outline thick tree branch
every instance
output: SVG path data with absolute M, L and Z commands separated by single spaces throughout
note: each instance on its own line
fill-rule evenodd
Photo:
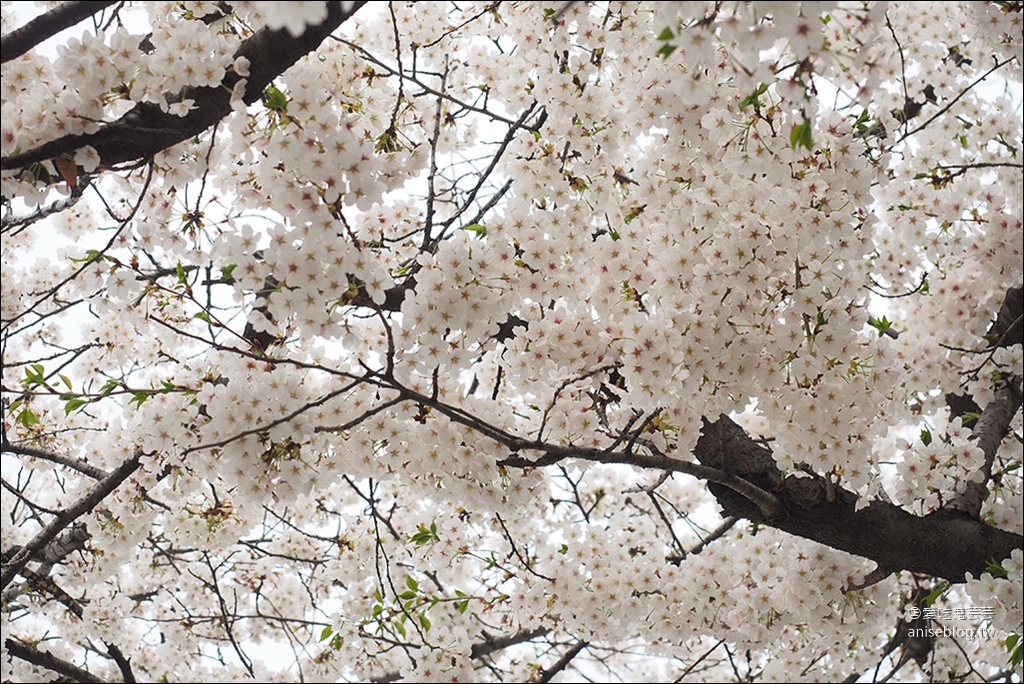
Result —
M 952 502 L 949 508 L 962 511 L 973 517 L 977 517 L 980 513 L 987 489 L 995 457 L 999 447 L 1010 426 L 1012 420 L 1024 399 L 1022 392 L 1022 377 L 1013 375 L 997 393 L 994 399 L 985 409 L 973 427 L 971 439 L 975 440 L 984 453 L 984 463 L 981 469 L 981 482 L 970 481 L 967 485 L 966 491 Z
M 102 165 L 109 166 L 151 158 L 155 154 L 202 132 L 232 112 L 231 91 L 241 78 L 235 72 L 229 72 L 220 86 L 191 89 L 186 95 L 195 102 L 196 107 L 183 118 L 162 110 L 156 103 L 139 103 L 119 119 L 90 134 L 63 136 L 35 148 L 0 159 L 0 170 L 17 169 L 64 154 L 69 154 L 86 145 L 92 146 L 99 155 Z M 292 36 L 287 29 L 273 30 L 265 27 L 243 42 L 233 55 L 249 60 L 249 74 L 246 78 L 244 102 L 250 104 L 258 99 L 268 84 L 309 52 L 316 49 L 328 35 L 363 6 L 364 0 L 350 3 L 328 2 L 328 18 L 319 25 L 309 27 L 298 37 Z M 173 102 L 184 99 L 186 94 L 180 93 L 169 99 Z
M 2 452 L 37 458 L 60 464 L 70 468 L 97 480 L 107 477 L 108 473 L 82 460 L 67 456 L 29 445 L 17 445 L 7 441 L 5 435 L 2 445 Z
M 986 336 L 994 346 L 1007 347 L 1019 344 L 1024 344 L 1024 326 L 1021 321 L 1024 317 L 1024 284 L 1007 289 L 1006 295 L 995 320 L 987 332 Z
M 14 30 L 3 37 L 3 52 L 0 63 L 5 63 L 21 56 L 44 41 L 115 3 L 111 1 L 71 1 L 65 2 L 54 9 L 31 20 L 22 27 Z
M 882 567 L 934 575 L 955 582 L 964 582 L 967 572 L 979 577 L 990 561 L 1005 559 L 1015 549 L 1024 548 L 1024 537 L 988 525 L 959 511 L 940 510 L 923 517 L 916 516 L 890 503 L 876 500 L 857 511 L 858 496 L 815 474 L 785 477 L 771 459 L 770 451 L 753 440 L 726 415 L 707 425 L 694 451 L 699 461 L 725 459 L 724 467 L 754 481 L 780 500 L 783 514 L 769 521 L 758 506 L 734 491 L 712 482 L 709 487 L 727 514 L 746 518 L 844 551 L 871 559 Z
M 49 653 L 40 650 L 34 646 L 15 638 L 6 638 L 4 642 L 5 649 L 13 656 L 30 663 L 45 668 L 69 678 L 72 681 L 77 682 L 103 684 L 104 680 L 72 664 Z
M 56 516 L 49 524 L 18 551 L 9 562 L 4 563 L 0 579 L 0 589 L 6 588 L 14 578 L 28 562 L 62 531 L 79 517 L 92 509 L 135 471 L 139 467 L 142 454 L 141 450 L 137 450 L 132 456 L 110 473 L 108 477 L 101 481 L 79 500 Z
M 544 670 L 536 681 L 545 684 L 549 682 L 560 672 L 565 669 L 574 658 L 585 648 L 590 644 L 586 641 L 579 641 L 572 647 L 554 664 L 550 667 Z
M 485 632 L 483 633 L 484 641 L 473 645 L 469 656 L 474 659 L 485 657 L 497 651 L 544 636 L 551 630 L 545 628 L 536 628 L 502 636 L 493 636 Z

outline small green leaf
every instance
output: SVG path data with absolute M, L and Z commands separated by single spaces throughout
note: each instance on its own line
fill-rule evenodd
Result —
M 25 369 L 25 377 L 20 383 L 27 388 L 38 385 L 45 384 L 45 367 L 41 364 L 32 364 L 31 366 Z
M 418 617 L 420 625 L 421 625 L 424 631 L 429 631 L 431 627 L 431 623 L 429 619 L 425 613 L 421 613 Z
M 406 629 L 403 623 L 404 621 L 404 614 L 402 620 L 394 621 L 392 625 L 395 631 L 405 638 L 407 635 Z
M 569 548 L 567 544 L 563 543 L 559 549 L 558 552 L 563 555 L 567 554 Z
M 269 109 L 282 112 L 286 112 L 288 101 L 286 95 L 279 89 L 273 85 L 269 85 L 263 92 L 263 103 Z
M 104 258 L 104 254 L 100 251 L 96 250 L 87 250 L 86 256 L 77 258 L 73 257 L 69 257 L 70 260 L 75 263 L 93 263 L 101 260 Z
M 460 614 L 464 614 L 468 608 L 469 601 L 470 600 L 466 599 L 457 603 L 457 609 Z
M 932 435 L 930 431 L 926 428 L 922 428 L 920 435 L 922 443 L 926 446 L 930 445 L 932 441 Z
M 39 417 L 30 409 L 24 408 L 15 420 L 25 428 L 30 428 L 32 425 L 40 423 Z
M 411 576 L 407 576 L 406 580 L 406 584 L 409 589 L 415 594 L 418 590 L 418 582 Z
M 923 605 L 926 607 L 932 606 L 938 598 L 950 588 L 950 584 L 942 583 L 922 600 Z
M 179 260 L 176 265 L 176 273 L 177 281 L 178 285 L 185 286 L 187 285 L 187 274 L 181 262 Z
M 229 264 L 221 269 L 220 279 L 225 281 L 229 281 L 233 279 L 233 272 L 237 266 L 237 264 Z
M 417 598 L 418 595 L 416 591 L 412 590 L 413 591 L 407 590 L 398 595 L 398 599 L 405 601 L 410 601 Z
M 752 105 L 759 108 L 762 104 L 759 98 L 767 91 L 768 85 L 762 82 L 755 90 L 744 98 L 740 103 L 740 109 L 743 110 Z
M 74 411 L 90 403 L 87 399 L 77 398 L 69 398 L 65 404 L 65 416 L 69 415 Z
M 659 34 L 657 37 L 658 40 L 663 42 L 673 40 L 675 37 L 675 35 L 671 29 L 666 26 Z
M 1024 662 L 1024 641 L 1019 634 L 1011 634 L 1005 639 L 1004 644 L 1010 655 L 1008 662 L 1011 668 L 1016 669 Z
M 666 59 L 676 50 L 677 46 L 672 45 L 666 42 L 663 46 L 656 51 L 656 54 L 660 56 L 664 59 Z
M 877 329 L 880 337 L 886 334 L 892 326 L 892 322 L 887 319 L 884 315 L 882 319 L 877 319 L 873 317 L 869 317 L 868 324 Z
M 209 314 L 205 311 L 200 311 L 195 314 L 195 318 L 200 320 L 208 324 L 212 324 L 212 319 Z
M 809 151 L 813 151 L 813 133 L 810 121 L 805 118 L 802 123 L 794 125 L 789 137 L 791 147 L 795 149 L 798 147 L 804 147 Z
M 333 634 L 333 630 L 331 626 L 326 626 L 322 631 L 320 636 L 319 641 L 324 641 L 330 638 Z
M 1008 574 L 1004 567 L 999 563 L 992 560 L 987 565 L 985 571 L 989 573 L 993 578 L 1002 579 L 1008 579 Z
M 464 227 L 465 230 L 469 231 L 474 232 L 477 236 L 482 237 L 486 236 L 487 230 L 485 226 L 478 223 L 474 223 Z
M 68 389 L 73 389 L 73 385 L 70 379 L 66 375 L 60 374 L 58 376 Z
M 113 391 L 119 387 L 119 381 L 112 379 L 108 379 L 105 384 L 101 388 L 99 393 L 101 397 L 105 397 L 110 395 Z

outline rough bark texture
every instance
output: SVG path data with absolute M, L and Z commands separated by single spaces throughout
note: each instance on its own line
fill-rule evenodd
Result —
M 1003 560 L 1015 549 L 1024 547 L 1024 537 L 995 528 L 963 513 L 941 510 L 923 517 L 914 515 L 890 503 L 878 500 L 858 511 L 856 494 L 826 482 L 822 476 L 804 474 L 783 476 L 767 448 L 754 441 L 733 421 L 724 415 L 714 422 L 707 421 L 694 453 L 701 463 L 725 469 L 760 487 L 780 500 L 783 512 L 779 518 L 766 519 L 757 505 L 725 486 L 713 483 L 708 485 L 727 515 L 742 517 L 870 559 L 891 571 L 904 570 L 938 576 L 954 582 L 963 582 L 967 573 L 979 577 L 991 560 Z
M 114 4 L 114 1 L 71 1 L 63 4 L 31 20 L 23 26 L 12 31 L 3 37 L 3 52 L 0 63 L 5 63 L 21 56 L 47 39 Z
M 912 514 L 888 502 L 877 500 L 856 511 L 857 496 L 816 474 L 800 473 L 783 477 L 769 449 L 750 438 L 736 423 L 724 415 L 712 423 L 705 418 L 703 432 L 694 452 L 700 463 L 732 472 L 780 500 L 783 515 L 769 519 L 763 514 L 764 508 L 726 486 L 711 481 L 708 485 L 727 515 L 742 517 L 870 559 L 889 572 L 904 570 L 934 575 L 956 582 L 964 581 L 966 573 L 979 576 L 991 561 L 1001 561 L 1015 549 L 1024 548 L 1024 537 L 987 525 L 978 518 L 996 452 L 1022 402 L 1021 377 L 1014 376 L 1007 379 L 993 401 L 983 411 L 969 394 L 946 394 L 952 417 L 980 413 L 980 418 L 972 418 L 974 436 L 985 453 L 984 483 L 972 483 L 965 495 L 948 507 L 923 517 Z M 1009 287 L 998 313 L 986 336 L 992 349 L 1023 343 L 1024 286 Z
M 102 165 L 107 167 L 150 158 L 159 152 L 200 133 L 215 124 L 231 112 L 231 90 L 241 78 L 230 71 L 220 86 L 190 89 L 186 97 L 195 101 L 196 108 L 183 117 L 164 112 L 155 103 L 140 103 L 116 121 L 91 134 L 64 136 L 27 151 L 0 159 L 0 168 L 7 170 L 20 168 L 65 154 L 69 154 L 88 144 L 98 152 Z M 366 3 L 356 1 L 344 12 L 340 2 L 328 2 L 328 18 L 319 25 L 309 27 L 297 38 L 284 29 L 278 30 L 262 29 L 242 43 L 234 56 L 249 59 L 249 72 L 243 99 L 248 105 L 258 99 L 268 84 L 306 54 L 316 49 L 325 38 Z M 184 99 L 183 93 L 170 98 L 172 102 Z

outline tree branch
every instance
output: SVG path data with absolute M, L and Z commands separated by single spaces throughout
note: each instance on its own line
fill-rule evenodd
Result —
M 990 561 L 1008 557 L 1014 549 L 1024 548 L 1024 537 L 986 524 L 959 511 L 943 509 L 920 518 L 890 503 L 876 500 L 857 511 L 858 496 L 816 474 L 784 477 L 771 458 L 770 451 L 756 442 L 724 414 L 714 424 L 707 424 L 695 450 L 698 460 L 726 457 L 725 467 L 757 482 L 780 501 L 784 513 L 775 519 L 766 519 L 758 506 L 734 491 L 712 482 L 708 486 L 727 514 L 741 517 L 857 555 L 873 560 L 881 567 L 933 575 L 958 583 L 964 581 L 967 572 L 978 578 Z
M 31 20 L 22 27 L 14 30 L 3 37 L 3 53 L 0 63 L 5 63 L 23 55 L 44 41 L 115 3 L 114 1 L 91 2 L 79 1 L 71 1 L 63 3 L 54 9 Z
M 985 409 L 973 427 L 971 439 L 975 440 L 984 453 L 984 462 L 981 471 L 983 477 L 980 482 L 971 481 L 967 483 L 966 491 L 951 502 L 950 509 L 962 511 L 975 518 L 980 514 L 996 453 L 1012 421 L 1024 398 L 1022 391 L 1022 377 L 1013 375 L 997 393 L 994 399 Z
M 536 681 L 545 684 L 549 682 L 560 672 L 565 669 L 572 660 L 585 648 L 590 644 L 586 641 L 579 641 L 572 647 L 554 664 L 550 667 L 544 670 Z
M 30 663 L 45 668 L 69 678 L 75 682 L 102 684 L 105 682 L 89 672 L 51 654 L 40 650 L 34 646 L 15 638 L 7 638 L 4 642 L 5 649 L 13 656 Z
M 13 579 L 30 560 L 63 530 L 79 517 L 93 508 L 134 472 L 139 467 L 142 451 L 138 449 L 134 454 L 79 500 L 56 516 L 48 525 L 18 551 L 10 561 L 4 564 L 0 579 L 0 589 L 6 588 Z
M 86 145 L 92 146 L 98 153 L 103 167 L 150 158 L 157 153 L 200 133 L 232 112 L 231 91 L 242 78 L 230 71 L 219 86 L 190 89 L 186 95 L 195 102 L 196 107 L 183 118 L 165 111 L 156 103 L 139 103 L 115 122 L 105 125 L 95 133 L 63 136 L 35 148 L 0 159 L 0 170 L 17 169 L 64 154 L 69 154 Z M 363 0 L 350 3 L 328 2 L 328 18 L 319 25 L 309 27 L 297 38 L 286 29 L 273 30 L 263 28 L 241 44 L 233 55 L 249 60 L 249 74 L 246 78 L 244 102 L 250 104 L 258 99 L 268 84 L 309 52 L 316 49 L 325 38 L 367 2 Z M 172 103 L 185 97 L 183 92 L 168 98 Z
M 495 637 L 485 632 L 483 633 L 484 641 L 473 645 L 470 654 L 471 659 L 483 658 L 497 651 L 544 636 L 551 631 L 546 628 L 539 627 L 534 629 L 503 636 Z

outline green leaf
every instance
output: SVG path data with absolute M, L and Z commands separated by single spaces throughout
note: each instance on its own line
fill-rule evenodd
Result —
M 406 584 L 409 589 L 415 594 L 418 590 L 418 582 L 411 576 L 407 576 L 406 580 Z
M 178 285 L 185 286 L 187 285 L 187 274 L 181 262 L 179 260 L 176 265 L 176 273 L 177 281 Z
M 789 137 L 791 147 L 795 149 L 798 147 L 804 147 L 809 151 L 813 151 L 813 146 L 812 127 L 810 122 L 806 118 L 802 123 L 794 125 Z
M 429 619 L 425 613 L 421 613 L 418 617 L 420 625 L 421 625 L 424 631 L 429 631 L 431 627 L 431 623 Z
M 655 53 L 660 56 L 664 59 L 667 59 L 676 49 L 678 47 L 667 43 L 660 48 Z
M 569 548 L 567 544 L 563 543 L 557 552 L 563 555 L 567 554 Z
M 326 626 L 322 631 L 320 636 L 319 641 L 324 641 L 331 637 L 333 633 L 333 630 L 331 626 Z
M 946 583 L 942 583 L 922 600 L 923 605 L 926 607 L 932 606 L 938 598 L 950 588 L 950 585 Z
M 880 337 L 887 333 L 891 328 L 893 323 L 887 319 L 884 315 L 882 319 L 877 319 L 873 317 L 869 317 L 868 324 L 877 329 Z
M 58 376 L 68 389 L 73 389 L 73 385 L 71 381 L 67 376 L 62 374 L 58 374 Z
M 473 232 L 479 237 L 483 237 L 487 235 L 487 230 L 485 226 L 478 223 L 474 223 L 464 227 L 465 230 Z
M 78 398 L 68 398 L 65 404 L 65 416 L 70 415 L 72 412 L 81 408 L 89 403 L 88 399 Z
M 140 408 L 143 403 L 150 397 L 150 392 L 143 390 L 133 391 L 131 400 L 129 400 L 129 404 L 135 404 L 137 408 Z
M 987 564 L 985 572 L 988 572 L 993 578 L 1004 579 L 1008 579 L 1008 574 L 1004 567 L 999 563 L 992 560 Z
M 418 595 L 416 591 L 410 591 L 408 590 L 401 593 L 398 597 L 401 600 L 406 601 L 410 601 L 417 598 Z
M 468 608 L 469 601 L 470 600 L 466 599 L 457 603 L 457 609 L 460 614 L 464 614 Z
M 24 408 L 15 420 L 25 428 L 29 428 L 33 425 L 41 422 L 37 414 L 35 414 L 30 408 Z
M 101 397 L 105 397 L 110 395 L 113 391 L 119 387 L 119 381 L 112 379 L 108 379 L 105 384 L 101 388 L 99 393 Z
M 233 279 L 233 272 L 237 266 L 237 264 L 229 264 L 221 269 L 220 278 L 226 281 Z
M 104 254 L 98 250 L 87 250 L 86 256 L 77 258 L 73 257 L 69 257 L 70 260 L 75 263 L 93 263 L 101 260 L 104 258 Z
M 767 91 L 768 85 L 762 82 L 755 90 L 744 98 L 740 103 L 740 109 L 742 110 L 752 105 L 759 108 L 762 104 L 759 98 Z
M 407 635 L 406 629 L 403 623 L 404 621 L 404 614 L 402 620 L 394 621 L 392 625 L 395 631 L 405 638 Z
M 200 311 L 195 314 L 195 318 L 200 320 L 208 324 L 212 324 L 212 319 L 209 314 L 205 311 Z
M 269 85 L 263 92 L 263 103 L 269 109 L 282 112 L 286 112 L 288 101 L 286 95 L 279 89 L 273 85 Z
M 920 435 L 922 443 L 926 446 L 930 445 L 932 441 L 932 435 L 930 431 L 926 428 L 922 428 Z
M 675 35 L 671 29 L 666 26 L 659 34 L 656 38 L 660 41 L 669 41 L 674 39 Z
M 1011 634 L 1005 639 L 1004 644 L 1010 655 L 1008 662 L 1011 668 L 1015 669 L 1021 666 L 1024 661 L 1024 640 L 1022 640 L 1020 634 Z

